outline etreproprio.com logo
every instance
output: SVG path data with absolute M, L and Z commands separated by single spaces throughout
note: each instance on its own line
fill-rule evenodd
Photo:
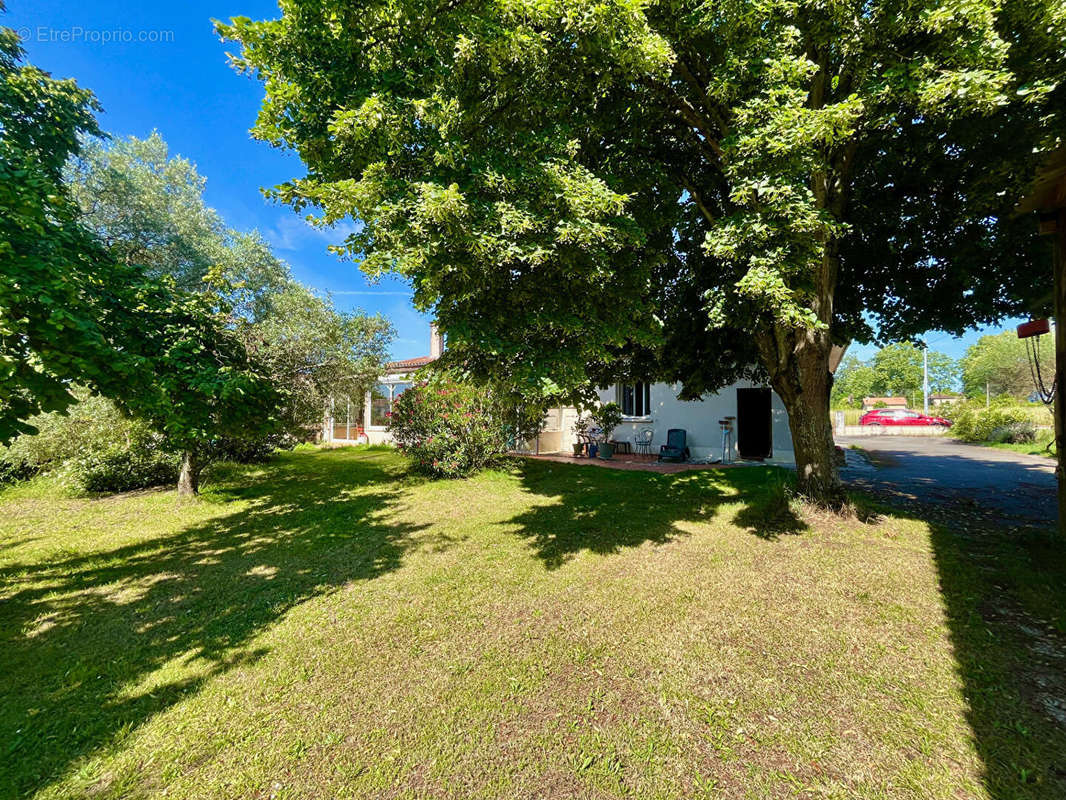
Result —
M 80 26 L 61 28 L 46 26 L 24 26 L 16 30 L 22 41 L 44 43 L 62 43 L 76 44 L 80 43 L 97 44 L 128 43 L 169 43 L 174 41 L 174 30 L 139 30 L 123 28 L 88 28 Z

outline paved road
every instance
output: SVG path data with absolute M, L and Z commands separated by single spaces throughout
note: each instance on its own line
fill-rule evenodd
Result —
M 925 502 L 945 503 L 990 511 L 1008 520 L 1041 524 L 1054 523 L 1056 516 L 1056 485 L 1053 460 L 1045 457 L 1026 455 L 993 448 L 962 444 L 950 439 L 895 436 L 853 437 L 839 436 L 836 443 L 847 449 L 854 445 L 863 449 L 866 459 L 849 452 L 848 464 L 842 471 L 842 477 L 851 484 L 876 491 L 884 491 Z

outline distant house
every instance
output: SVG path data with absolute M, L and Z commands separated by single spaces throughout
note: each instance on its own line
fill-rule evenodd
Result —
M 935 393 L 929 395 L 929 401 L 931 405 L 938 407 L 951 404 L 957 402 L 962 398 L 959 395 L 947 393 Z
M 863 399 L 862 410 L 867 411 L 877 408 L 902 409 L 906 409 L 907 405 L 907 401 L 905 397 L 896 397 L 892 396 L 884 397 L 878 397 L 866 397 Z
M 439 358 L 443 349 L 443 338 L 435 324 L 430 325 L 430 351 L 428 355 L 388 363 L 375 386 L 362 397 L 333 398 L 332 407 L 328 410 L 323 432 L 323 441 L 341 444 L 367 442 L 373 444 L 391 442 L 391 436 L 387 430 L 388 418 L 395 400 L 413 384 L 413 375 L 418 369 L 431 363 Z

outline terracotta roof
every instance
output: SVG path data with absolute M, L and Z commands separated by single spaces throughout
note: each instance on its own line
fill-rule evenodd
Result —
M 887 406 L 901 406 L 905 407 L 907 402 L 905 397 L 866 397 L 863 401 L 863 405 L 874 405 L 880 403 L 882 403 Z
M 414 358 L 391 362 L 387 363 L 385 369 L 386 373 L 399 373 L 413 370 L 427 365 L 437 359 L 431 356 L 423 356 Z

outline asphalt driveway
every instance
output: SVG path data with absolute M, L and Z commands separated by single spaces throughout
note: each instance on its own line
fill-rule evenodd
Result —
M 1026 524 L 1054 524 L 1056 517 L 1056 485 L 1053 459 L 980 446 L 963 444 L 949 438 L 892 436 L 852 437 L 840 436 L 835 441 L 847 450 L 854 446 L 861 448 L 863 454 L 848 452 L 847 465 L 840 471 L 844 480 L 857 487 L 924 503 L 933 503 Z

